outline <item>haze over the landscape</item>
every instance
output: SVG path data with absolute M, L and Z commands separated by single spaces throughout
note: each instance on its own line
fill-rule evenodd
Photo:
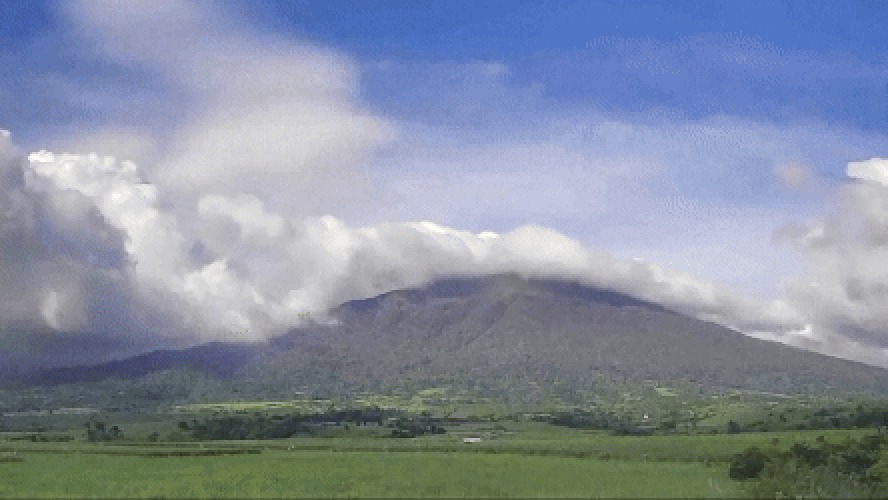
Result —
M 879 2 L 481 2 L 219 2 L 127 1 L 35 2 L 12 0 L 0 7 L 0 128 L 0 198 L 0 335 L 89 333 L 156 347 L 212 340 L 255 340 L 277 335 L 342 303 L 450 276 L 518 272 L 531 277 L 564 278 L 614 290 L 754 335 L 888 368 L 888 158 L 888 40 L 884 36 L 888 7 Z

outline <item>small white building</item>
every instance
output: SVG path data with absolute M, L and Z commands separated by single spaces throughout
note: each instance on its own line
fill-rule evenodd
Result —
M 479 437 L 466 437 L 464 438 L 463 439 L 463 443 L 470 444 L 476 443 L 480 443 L 483 439 Z

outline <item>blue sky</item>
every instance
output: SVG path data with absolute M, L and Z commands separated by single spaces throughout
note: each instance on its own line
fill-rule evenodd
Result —
M 812 119 L 883 131 L 888 124 L 885 83 L 865 74 L 838 74 L 843 65 L 885 66 L 888 43 L 883 35 L 888 9 L 880 2 L 544 2 L 397 2 L 347 3 L 332 2 L 295 2 L 251 4 L 267 29 L 289 31 L 347 50 L 364 59 L 499 61 L 511 66 L 510 81 L 517 85 L 543 84 L 548 98 L 566 105 L 589 105 L 620 112 L 642 112 L 661 107 L 692 118 L 721 113 L 777 120 Z M 750 58 L 741 64 L 722 56 L 731 51 L 746 53 Z M 794 55 L 799 58 L 792 65 L 783 64 Z
M 828 275 L 839 257 L 798 242 L 839 220 L 873 208 L 857 196 L 846 172 L 847 163 L 884 156 L 888 129 L 888 5 L 882 2 L 435 1 L 123 2 L 7 0 L 0 7 L 0 123 L 21 151 L 92 152 L 138 163 L 141 182 L 158 187 L 157 205 L 138 208 L 163 214 L 163 228 L 121 228 L 131 239 L 143 234 L 178 234 L 205 278 L 225 262 L 271 296 L 288 285 L 256 276 L 275 266 L 255 257 L 271 250 L 250 248 L 224 255 L 222 223 L 205 221 L 211 212 L 278 236 L 283 219 L 312 221 L 329 214 L 363 236 L 381 234 L 406 221 L 429 221 L 457 230 L 506 233 L 526 225 L 549 228 L 594 251 L 643 260 L 761 300 L 785 299 L 801 310 L 819 308 L 798 289 L 810 275 L 842 288 L 849 277 Z M 100 198 L 81 178 L 53 181 Z M 344 252 L 335 239 L 319 245 L 334 256 Z M 178 257 L 171 256 L 151 272 L 171 272 Z M 840 324 L 838 311 L 822 324 Z M 114 224 L 116 212 L 104 214 Z
M 883 131 L 888 127 L 888 91 L 884 78 L 888 42 L 883 35 L 888 9 L 883 2 L 774 2 L 620 2 L 570 1 L 548 2 L 511 0 L 481 2 L 319 2 L 307 1 L 226 3 L 231 16 L 243 17 L 258 30 L 303 38 L 343 50 L 364 62 L 395 60 L 402 62 L 455 61 L 495 61 L 509 65 L 508 83 L 517 86 L 542 85 L 552 106 L 589 106 L 613 112 L 644 113 L 654 110 L 694 118 L 724 113 L 766 121 L 814 120 L 866 130 Z M 41 47 L 41 38 L 60 29 L 55 2 L 12 0 L 4 3 L 0 26 L 5 57 L 25 51 L 19 62 L 29 68 L 65 70 L 64 47 Z M 397 107 L 398 92 L 369 73 L 364 92 L 370 103 Z M 732 51 L 747 57 L 742 63 L 725 56 Z

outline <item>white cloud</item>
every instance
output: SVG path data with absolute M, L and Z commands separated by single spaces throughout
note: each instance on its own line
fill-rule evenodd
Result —
M 108 127 L 91 130 L 89 134 L 84 136 L 81 130 L 76 130 L 61 134 L 59 138 L 45 140 L 44 148 L 51 151 L 64 151 L 77 154 L 101 153 L 102 155 L 125 159 L 141 165 L 155 163 L 158 152 L 157 141 L 148 130 L 132 127 L 118 126 L 120 127 Z
M 795 225 L 783 230 L 783 237 L 793 243 L 805 256 L 808 265 L 803 276 L 791 282 L 787 290 L 788 299 L 813 325 L 814 337 L 822 341 L 837 338 L 845 342 L 829 342 L 836 348 L 844 347 L 851 352 L 865 348 L 884 348 L 888 343 L 888 277 L 885 264 L 888 260 L 888 186 L 885 171 L 888 160 L 872 159 L 864 162 L 848 163 L 847 174 L 851 181 L 844 185 L 837 195 L 833 214 L 822 220 L 804 225 Z
M 84 1 L 65 5 L 66 18 L 89 51 L 116 64 L 131 67 L 163 81 L 177 108 L 168 112 L 168 130 L 155 130 L 154 136 L 163 139 L 157 147 L 157 161 L 149 164 L 145 175 L 182 205 L 183 196 L 194 202 L 207 192 L 233 195 L 243 193 L 259 194 L 266 202 L 302 213 L 325 211 L 350 198 L 363 196 L 362 159 L 397 136 L 393 124 L 360 108 L 357 98 L 357 72 L 350 58 L 309 43 L 246 32 L 233 21 L 197 2 L 152 1 L 134 2 Z M 139 152 L 140 143 L 132 138 L 130 148 Z
M 16 302 L 19 311 L 7 310 L 6 318 L 25 320 L 41 317 L 44 326 L 55 330 L 93 328 L 108 332 L 116 325 L 102 325 L 103 314 L 94 314 L 89 304 L 101 297 L 81 294 L 89 282 L 110 273 L 119 277 L 121 289 L 130 291 L 121 307 L 140 312 L 129 317 L 135 322 L 162 310 L 171 328 L 200 338 L 255 339 L 279 333 L 298 323 L 303 312 L 320 314 L 346 300 L 371 296 L 398 288 L 420 285 L 442 276 L 518 272 L 531 276 L 568 278 L 615 289 L 729 325 L 745 327 L 762 322 L 784 326 L 794 324 L 792 316 L 755 301 L 742 299 L 716 286 L 642 262 L 621 260 L 603 252 L 589 250 L 579 243 L 548 228 L 529 225 L 502 234 L 461 231 L 430 222 L 387 223 L 353 229 L 335 217 L 289 218 L 269 210 L 259 198 L 249 195 L 207 195 L 198 202 L 199 232 L 186 232 L 176 208 L 159 206 L 156 186 L 145 183 L 136 164 L 96 155 L 55 154 L 43 151 L 29 155 L 27 165 L 18 164 L 27 181 L 6 189 L 34 205 L 42 199 L 52 210 L 44 214 L 45 237 L 62 241 L 69 230 L 95 244 L 102 242 L 105 255 L 85 250 L 73 269 L 57 267 L 71 259 L 59 244 L 49 248 L 43 257 L 26 252 L 20 254 L 27 264 L 46 264 L 10 282 L 34 285 L 33 293 Z M 191 258 L 191 248 L 206 248 L 204 260 Z M 21 242 L 22 234 L 8 240 Z M 125 313 L 107 315 L 118 319 Z
M 34 176 L 26 161 L 12 144 L 7 133 L 0 136 L 0 283 L 0 329 L 38 330 L 57 329 L 75 330 L 89 328 L 95 316 L 103 312 L 102 298 L 95 291 L 101 289 L 124 296 L 129 292 L 121 283 L 125 254 L 122 234 L 109 226 L 89 198 L 77 192 L 57 189 Z
M 855 162 L 849 162 L 847 169 L 847 175 L 851 178 L 877 183 L 882 185 L 888 187 L 888 159 L 878 158 L 873 158 L 865 161 Z

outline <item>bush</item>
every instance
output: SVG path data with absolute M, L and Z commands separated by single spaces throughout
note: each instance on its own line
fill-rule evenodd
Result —
M 767 454 L 761 450 L 751 448 L 733 457 L 729 472 L 731 478 L 737 480 L 752 480 L 744 488 L 751 496 L 759 498 L 833 498 L 837 497 L 888 498 L 888 486 L 884 482 L 886 478 L 885 448 L 888 443 L 883 435 L 865 436 L 858 440 L 848 439 L 842 443 L 831 443 L 824 439 L 818 440 L 817 444 L 795 443 L 786 451 L 772 450 Z
M 755 479 L 760 475 L 768 461 L 767 455 L 759 448 L 753 447 L 733 456 L 730 464 L 729 473 L 730 478 L 736 480 L 741 480 Z

